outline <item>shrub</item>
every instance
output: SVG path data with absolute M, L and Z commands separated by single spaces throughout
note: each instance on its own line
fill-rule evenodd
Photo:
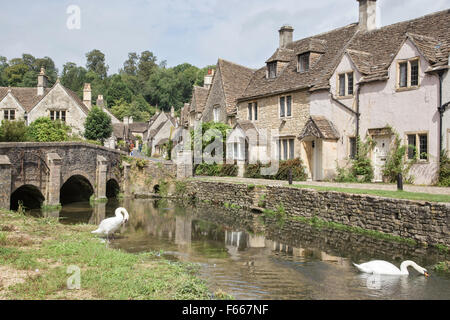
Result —
M 398 134 L 399 133 L 395 133 L 395 139 L 393 147 L 390 150 L 385 164 L 383 170 L 383 175 L 389 178 L 389 182 L 393 183 L 397 181 L 398 174 L 402 174 L 406 179 L 407 181 L 411 181 L 411 178 L 408 178 L 410 170 L 412 166 L 417 160 L 408 161 L 405 156 L 407 150 L 409 146 L 404 145 L 403 147 L 401 144 L 401 140 Z
M 279 166 L 279 170 L 275 175 L 271 176 L 263 176 L 261 173 L 261 169 L 270 167 L 271 163 L 263 165 L 261 162 L 255 164 L 251 164 L 247 165 L 245 170 L 244 177 L 249 178 L 259 179 L 284 180 L 288 180 L 289 176 L 289 170 L 292 169 L 292 173 L 293 181 L 306 181 L 307 175 L 301 159 L 297 158 L 292 160 L 280 161 Z
M 30 138 L 34 141 L 41 142 L 59 142 L 68 140 L 68 133 L 70 129 L 67 125 L 62 122 L 58 120 L 54 121 L 47 117 L 41 117 L 32 122 L 29 128 L 29 134 Z
M 357 182 L 357 178 L 356 177 L 353 173 L 351 169 L 343 168 L 337 166 L 337 176 L 335 179 L 336 182 L 343 183 L 350 183 Z
M 28 131 L 26 126 L 25 121 L 14 121 L 2 120 L 0 128 L 0 142 L 23 142 L 28 140 L 27 133 Z
M 218 167 L 220 167 L 220 176 L 231 177 L 237 177 L 238 175 L 238 166 L 233 164 L 224 164 Z
M 91 140 L 97 140 L 103 143 L 105 139 L 108 139 L 112 135 L 113 129 L 111 121 L 111 117 L 105 112 L 98 107 L 93 107 L 89 113 L 87 117 L 84 125 L 85 129 L 84 135 L 86 139 Z
M 369 138 L 363 143 L 359 136 L 357 139 L 358 149 L 355 158 L 352 162 L 352 174 L 356 177 L 363 176 L 362 182 L 371 182 L 374 176 L 374 171 L 369 155 L 370 151 L 374 148 L 375 145 L 373 140 Z
M 215 164 L 200 163 L 197 167 L 196 166 L 195 173 L 196 175 L 211 176 L 219 176 L 220 172 L 220 170 L 219 165 Z
M 439 181 L 438 185 L 444 187 L 450 187 L 450 157 L 449 159 L 448 154 L 444 149 L 441 153 L 440 162 L 439 177 Z

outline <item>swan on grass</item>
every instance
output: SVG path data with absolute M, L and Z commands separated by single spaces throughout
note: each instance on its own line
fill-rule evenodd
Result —
M 385 261 L 377 260 L 358 265 L 358 264 L 353 263 L 361 272 L 373 274 L 384 275 L 409 275 L 408 267 L 412 267 L 421 274 L 428 277 L 429 275 L 426 269 L 421 267 L 412 261 L 405 261 L 401 264 L 400 269 L 394 265 Z
M 106 236 L 109 241 L 109 236 L 114 234 L 123 224 L 127 223 L 129 219 L 129 215 L 126 209 L 120 207 L 115 210 L 115 217 L 104 219 L 100 224 L 97 230 L 91 232 L 94 234 L 101 234 L 106 235 Z

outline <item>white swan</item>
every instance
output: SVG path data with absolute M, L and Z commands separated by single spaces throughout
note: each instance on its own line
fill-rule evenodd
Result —
M 377 260 L 358 265 L 353 263 L 361 272 L 374 274 L 385 275 L 409 275 L 407 267 L 412 267 L 420 273 L 428 277 L 429 275 L 426 269 L 421 267 L 412 261 L 405 261 L 401 264 L 400 269 L 394 265 L 385 261 Z
M 109 235 L 113 235 L 119 228 L 129 220 L 129 215 L 126 209 L 120 207 L 115 210 L 115 217 L 104 219 L 100 224 L 97 230 L 91 232 L 94 234 L 102 234 L 106 235 L 109 240 Z

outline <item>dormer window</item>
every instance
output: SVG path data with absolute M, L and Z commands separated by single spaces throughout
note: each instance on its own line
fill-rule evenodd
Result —
M 271 62 L 267 64 L 268 72 L 268 77 L 269 79 L 277 77 L 276 76 L 276 74 L 277 62 Z
M 298 72 L 302 73 L 305 72 L 309 71 L 310 61 L 310 52 L 298 55 Z
M 398 80 L 397 85 L 398 89 L 417 88 L 419 85 L 419 58 L 414 58 L 410 60 L 406 60 L 398 61 Z

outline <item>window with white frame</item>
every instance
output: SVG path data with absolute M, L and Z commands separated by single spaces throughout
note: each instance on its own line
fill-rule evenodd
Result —
M 280 138 L 278 141 L 278 152 L 279 160 L 287 160 L 294 159 L 295 156 L 294 151 L 294 139 L 292 138 Z
M 338 96 L 342 97 L 349 96 L 353 96 L 354 92 L 354 73 L 352 72 L 346 72 L 348 73 L 343 73 L 338 75 Z
M 419 58 L 414 58 L 409 60 L 404 60 L 398 61 L 398 80 L 397 84 L 398 88 L 413 88 L 419 86 Z
M 292 96 L 283 96 L 285 97 L 280 97 L 280 118 L 289 117 L 293 116 L 292 115 Z
M 5 109 L 3 112 L 3 119 L 6 120 L 15 120 L 16 118 L 16 113 L 15 109 Z
M 408 147 L 407 156 L 409 160 L 413 160 L 418 159 L 424 161 L 428 160 L 428 133 L 407 133 L 407 139 Z
M 214 107 L 213 110 L 213 114 L 214 122 L 217 122 L 215 123 L 219 122 L 220 111 L 219 107 Z
M 233 145 L 233 160 L 244 160 L 245 158 L 245 142 L 234 142 Z
M 53 120 L 60 120 L 64 122 L 66 121 L 66 111 L 64 110 L 50 110 L 50 119 Z

